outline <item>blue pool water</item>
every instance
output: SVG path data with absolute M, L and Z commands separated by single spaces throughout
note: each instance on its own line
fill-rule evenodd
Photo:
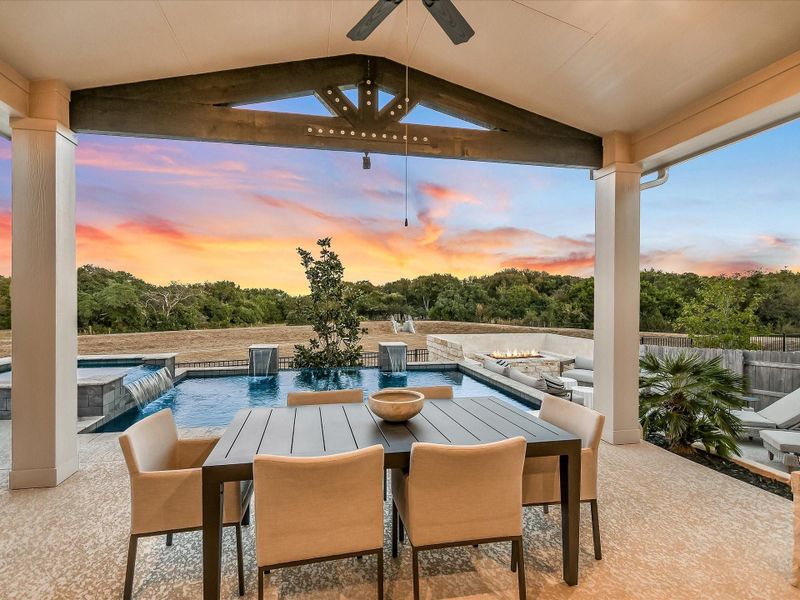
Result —
M 506 393 L 478 381 L 459 371 L 410 371 L 399 374 L 387 374 L 373 368 L 327 371 L 299 370 L 280 371 L 277 376 L 263 377 L 233 376 L 210 378 L 188 378 L 145 407 L 142 411 L 135 409 L 111 421 L 96 431 L 101 432 L 123 431 L 132 424 L 148 415 L 166 408 L 172 408 L 178 427 L 226 426 L 241 408 L 285 406 L 287 394 L 292 391 L 315 391 L 352 388 L 363 388 L 366 394 L 376 390 L 391 387 L 452 385 L 455 397 L 482 396 L 495 396 L 524 409 L 531 408 Z

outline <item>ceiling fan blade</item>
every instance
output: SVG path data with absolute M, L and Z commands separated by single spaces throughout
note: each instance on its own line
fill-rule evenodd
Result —
M 347 33 L 347 37 L 354 41 L 364 41 L 403 0 L 378 0 L 376 3 L 356 25 Z
M 466 42 L 474 35 L 474 31 L 452 2 L 452 0 L 423 0 L 423 3 L 434 18 L 455 45 Z

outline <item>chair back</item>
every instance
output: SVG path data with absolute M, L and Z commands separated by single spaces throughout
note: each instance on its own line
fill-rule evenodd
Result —
M 354 389 L 323 391 L 310 391 L 290 392 L 287 397 L 287 406 L 292 406 L 322 404 L 353 403 L 364 402 L 364 396 L 363 389 L 358 388 Z
M 468 446 L 455 446 L 426 443 L 417 443 L 412 446 L 408 485 L 409 530 L 414 532 L 413 544 L 422 546 L 435 544 L 516 536 L 521 535 L 522 520 L 521 483 L 527 443 L 522 436 L 497 442 Z
M 137 422 L 119 436 L 119 442 L 130 474 L 152 471 L 168 470 L 173 468 L 178 439 L 177 429 L 171 409 L 164 409 Z
M 587 407 L 550 395 L 545 395 L 541 405 L 540 418 L 562 429 L 580 437 L 584 448 L 590 448 L 596 452 L 598 449 L 605 419 L 605 416 Z
M 422 394 L 426 400 L 445 399 L 453 399 L 453 390 L 452 386 L 446 385 L 440 386 L 431 386 L 413 387 L 403 388 L 409 390 L 418 392 Z
M 255 456 L 253 470 L 256 502 L 259 508 L 255 511 L 256 534 L 256 558 L 259 566 L 275 565 L 381 548 L 383 544 L 383 480 L 384 450 L 380 444 L 351 452 L 320 457 L 295 457 L 260 455 Z
M 757 413 L 775 423 L 779 429 L 788 429 L 793 428 L 800 423 L 800 387 L 798 389 L 779 399 L 767 407 Z

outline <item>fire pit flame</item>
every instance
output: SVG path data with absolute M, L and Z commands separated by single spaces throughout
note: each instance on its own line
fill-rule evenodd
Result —
M 493 358 L 498 359 L 513 359 L 536 358 L 542 358 L 543 356 L 534 349 L 526 351 L 525 350 L 521 351 L 515 350 L 498 351 L 494 351 L 489 355 Z

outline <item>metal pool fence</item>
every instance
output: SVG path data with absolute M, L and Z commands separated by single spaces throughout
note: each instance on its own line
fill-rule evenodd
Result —
M 772 335 L 753 336 L 750 341 L 760 349 L 766 351 L 789 352 L 800 351 L 800 334 L 778 334 Z M 674 347 L 679 348 L 686 348 L 703 347 L 701 343 L 693 341 L 693 339 L 686 336 L 671 335 L 655 336 L 640 336 L 640 344 L 644 345 Z
M 236 360 L 204 361 L 180 362 L 175 364 L 176 368 L 213 368 L 236 367 L 248 367 L 248 359 L 237 359 Z M 408 363 L 424 362 L 428 361 L 429 356 L 427 348 L 407 349 L 407 359 Z M 369 367 L 378 367 L 378 352 L 371 351 L 362 353 L 359 363 L 352 366 Z M 279 356 L 278 363 L 278 368 L 281 370 L 294 369 L 294 356 Z

